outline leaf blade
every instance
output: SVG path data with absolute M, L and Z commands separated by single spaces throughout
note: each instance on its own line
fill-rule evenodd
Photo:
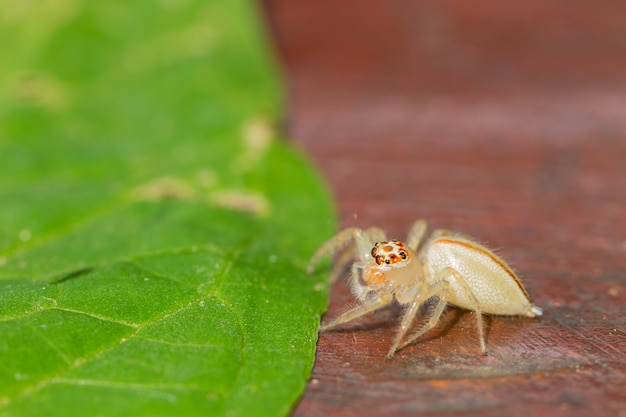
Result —
M 267 109 L 277 107 L 276 84 L 248 2 L 183 2 L 175 12 L 165 6 L 128 5 L 122 1 L 100 4 L 67 2 L 65 10 L 37 31 L 38 20 L 25 13 L 18 31 L 0 28 L 0 39 L 21 38 L 31 49 L 13 48 L 14 66 L 0 80 L 14 91 L 0 122 L 0 228 L 0 415 L 207 415 L 285 415 L 302 390 L 313 361 L 319 317 L 327 302 L 321 277 L 304 277 L 306 258 L 335 225 L 327 193 L 305 160 L 283 145 L 267 125 Z M 132 7 L 148 17 L 140 22 L 126 19 Z M 179 51 L 174 46 L 179 42 L 190 42 Z M 203 52 L 207 37 L 212 51 Z

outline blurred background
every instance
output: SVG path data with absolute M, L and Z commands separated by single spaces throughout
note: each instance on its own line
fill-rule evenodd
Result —
M 320 88 L 317 93 L 328 97 L 328 102 L 333 102 L 353 91 L 360 91 L 360 99 L 383 99 L 391 96 L 420 97 L 445 94 L 486 96 L 498 93 L 516 93 L 561 92 L 568 90 L 606 90 L 624 86 L 624 69 L 626 62 L 626 15 L 622 1 L 609 0 L 593 4 L 558 0 L 503 3 L 492 0 L 420 1 L 398 0 L 392 2 L 347 0 L 338 4 L 329 0 L 313 1 L 264 0 L 277 43 L 292 86 L 292 93 L 298 98 L 311 94 L 306 83 L 333 83 L 342 89 Z

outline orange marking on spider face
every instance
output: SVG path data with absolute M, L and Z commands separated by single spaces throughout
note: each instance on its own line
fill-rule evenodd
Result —
M 377 243 L 372 250 L 372 256 L 378 265 L 386 264 L 390 265 L 405 261 L 409 258 L 408 252 L 402 243 L 396 240 Z
M 514 280 L 527 299 L 530 300 L 529 296 L 521 281 L 515 273 L 506 263 L 499 258 L 493 253 L 485 248 L 472 243 L 453 239 L 440 238 L 435 241 L 438 242 L 452 244 L 456 244 L 479 252 L 484 255 L 488 257 L 494 262 L 507 272 L 510 277 Z

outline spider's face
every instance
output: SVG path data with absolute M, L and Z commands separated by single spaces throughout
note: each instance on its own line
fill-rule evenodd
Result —
M 397 267 L 404 266 L 403 264 L 409 262 L 410 258 L 408 250 L 404 247 L 403 243 L 397 240 L 393 240 L 389 241 L 381 242 L 376 243 L 371 253 L 372 256 L 378 265 L 387 265 Z

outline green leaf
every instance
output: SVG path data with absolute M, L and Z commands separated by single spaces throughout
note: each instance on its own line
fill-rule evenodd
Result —
M 319 243 L 334 230 L 334 218 L 328 195 L 306 160 L 280 142 L 271 125 L 278 112 L 278 86 L 253 5 L 248 0 L 165 0 L 157 2 L 46 0 L 39 2 L 0 2 L 0 41 L 4 63 L 0 67 L 0 231 L 0 416 L 104 416 L 285 415 L 301 393 L 313 363 L 320 314 L 327 304 L 325 277 L 304 275 L 305 264 Z

